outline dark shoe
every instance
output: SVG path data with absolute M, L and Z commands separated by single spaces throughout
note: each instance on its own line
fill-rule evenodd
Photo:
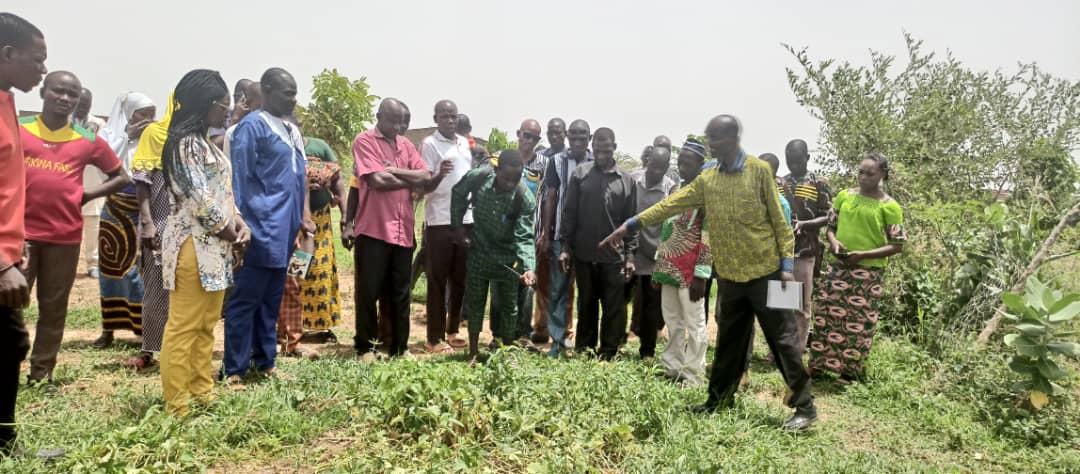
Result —
M 707 402 L 707 403 L 699 405 L 688 407 L 688 410 L 693 414 L 708 414 L 715 413 L 719 409 L 719 405 Z
M 812 406 L 808 408 L 800 408 L 796 409 L 795 414 L 782 425 L 782 429 L 786 431 L 803 431 L 807 429 L 817 420 L 816 409 Z
M 110 331 L 106 331 L 101 334 L 91 345 L 96 349 L 105 349 L 109 347 L 113 344 L 114 340 L 114 334 Z
M 546 334 L 540 334 L 535 332 L 530 335 L 531 341 L 536 344 L 545 344 L 550 341 L 550 336 Z

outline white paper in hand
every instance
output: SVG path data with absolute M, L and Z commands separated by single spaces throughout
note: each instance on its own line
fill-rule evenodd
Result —
M 782 310 L 802 310 L 802 282 L 788 281 L 786 284 L 786 289 L 782 287 L 780 280 L 769 280 L 768 285 L 767 301 L 766 305 L 768 308 Z

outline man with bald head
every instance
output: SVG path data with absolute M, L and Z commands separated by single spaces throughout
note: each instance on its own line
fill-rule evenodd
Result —
M 284 69 L 275 67 L 265 71 L 260 80 L 262 108 L 247 115 L 237 124 L 229 140 L 229 158 L 232 164 L 232 179 L 235 201 L 251 232 L 251 242 L 243 257 L 243 263 L 235 275 L 235 286 L 225 307 L 225 352 L 222 369 L 228 383 L 237 384 L 253 365 L 262 375 L 273 376 L 275 372 L 277 335 L 276 327 L 286 280 L 286 273 L 299 231 L 312 234 L 315 230 L 306 201 L 306 161 L 303 138 L 298 128 L 286 119 L 292 115 L 296 105 L 297 86 L 294 77 Z
M 466 346 L 468 342 L 458 335 L 461 322 L 462 305 L 465 288 L 466 266 L 468 247 L 454 237 L 450 219 L 452 189 L 472 167 L 472 154 L 467 138 L 457 134 L 458 107 L 452 100 L 439 100 L 434 107 L 433 119 L 438 129 L 421 142 L 421 157 L 430 172 L 437 175 L 421 190 L 426 193 L 425 202 L 424 267 L 427 275 L 427 338 L 425 349 L 430 353 L 449 353 Z M 472 214 L 468 209 L 463 216 L 463 226 L 470 230 L 473 222 Z M 444 166 L 451 170 L 445 175 L 437 173 Z
M 417 188 L 425 189 L 450 174 L 454 167 L 450 160 L 439 163 L 437 174 L 432 172 L 409 140 L 402 135 L 405 129 L 405 109 L 399 100 L 387 98 L 380 103 L 375 127 L 358 135 L 352 145 L 354 159 L 353 182 L 347 201 L 348 220 L 343 233 L 343 240 L 348 248 L 354 248 L 356 300 L 356 333 L 354 346 L 361 361 L 375 361 L 378 331 L 376 306 L 379 299 L 385 299 L 391 326 L 390 356 L 408 356 L 410 279 L 412 256 L 415 245 L 413 200 L 411 190 Z
M 734 116 L 720 115 L 709 121 L 705 132 L 712 155 L 717 158 L 716 164 L 701 172 L 693 181 L 670 197 L 630 219 L 602 241 L 601 245 L 619 247 L 627 233 L 644 226 L 654 225 L 690 209 L 703 208 L 715 270 L 721 281 L 716 349 L 706 403 L 694 408 L 694 412 L 709 412 L 734 406 L 734 396 L 744 370 L 755 314 L 790 393 L 786 403 L 796 412 L 782 427 L 787 430 L 804 430 L 817 420 L 809 374 L 803 362 L 801 349 L 797 347 L 795 322 L 783 312 L 767 307 L 769 280 L 780 280 L 782 285 L 794 280 L 792 273 L 794 240 L 790 227 L 784 218 L 771 169 L 765 162 L 747 154 L 740 147 L 741 125 Z
M 819 239 L 820 231 L 828 222 L 828 215 L 832 205 L 831 191 L 826 180 L 808 170 L 809 154 L 806 142 L 800 139 L 790 140 L 785 149 L 785 159 L 790 173 L 781 180 L 782 189 L 791 206 L 793 227 L 795 236 L 795 248 L 794 275 L 796 280 L 803 283 L 803 308 L 796 312 L 796 325 L 798 329 L 797 345 L 805 352 L 812 313 L 814 276 L 819 268 L 823 248 Z
M 55 71 L 46 76 L 40 91 L 43 102 L 41 115 L 21 118 L 20 134 L 26 169 L 26 186 L 25 237 L 29 257 L 25 274 L 31 288 L 37 283 L 39 315 L 31 358 L 30 382 L 51 382 L 63 334 L 69 297 L 78 264 L 83 222 L 81 207 L 88 202 L 114 193 L 130 183 L 130 179 L 110 146 L 94 134 L 74 123 L 70 119 L 82 95 L 82 85 L 74 74 L 64 71 Z M 95 166 L 107 175 L 105 182 L 90 188 L 83 188 L 84 169 L 88 166 Z

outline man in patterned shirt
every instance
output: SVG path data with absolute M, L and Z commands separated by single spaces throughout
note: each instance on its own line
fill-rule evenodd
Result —
M 535 200 L 521 182 L 523 165 L 521 155 L 517 150 L 502 151 L 494 171 L 485 167 L 470 170 L 453 188 L 451 206 L 451 225 L 455 230 L 455 240 L 470 246 L 467 265 L 464 311 L 468 324 L 470 359 L 475 360 L 478 355 L 479 334 L 482 328 L 485 302 L 491 286 L 491 318 L 498 321 L 493 326 L 497 333 L 492 337 L 507 345 L 514 341 L 515 322 L 517 318 L 517 289 L 519 284 L 529 286 L 535 285 L 534 217 L 536 210 Z M 467 236 L 463 220 L 471 203 L 473 220 L 471 236 Z
M 691 209 L 704 208 L 715 269 L 723 286 L 719 304 L 716 350 L 706 403 L 694 408 L 694 412 L 709 412 L 734 405 L 734 395 L 743 371 L 755 314 L 791 394 L 786 403 L 796 409 L 795 414 L 782 425 L 785 430 L 804 430 L 816 421 L 816 411 L 810 389 L 811 380 L 802 359 L 802 352 L 795 344 L 795 324 L 790 318 L 766 305 L 769 280 L 793 281 L 792 269 L 794 239 L 789 225 L 784 219 L 772 171 L 766 163 L 743 152 L 740 146 L 741 126 L 735 116 L 719 115 L 707 124 L 706 133 L 713 156 L 718 157 L 718 164 L 704 171 L 690 184 L 663 201 L 627 221 L 600 244 L 618 247 L 625 235 L 645 225 L 652 225 Z
M 786 164 L 791 173 L 782 179 L 783 191 L 791 206 L 795 243 L 794 278 L 802 283 L 803 291 L 803 310 L 796 311 L 797 341 L 798 347 L 805 352 L 812 311 L 813 280 L 817 270 L 822 252 L 822 246 L 819 239 L 819 231 L 828 223 L 828 214 L 831 207 L 831 192 L 826 181 L 808 170 L 809 155 L 806 142 L 799 139 L 788 142 L 785 151 Z

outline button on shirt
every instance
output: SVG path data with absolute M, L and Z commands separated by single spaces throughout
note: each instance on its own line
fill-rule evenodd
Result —
M 364 178 L 373 173 L 385 171 L 387 167 L 393 167 L 410 170 L 428 170 L 416 149 L 405 137 L 399 135 L 391 139 L 384 136 L 376 127 L 358 135 L 353 144 L 355 184 L 359 194 L 360 204 L 354 227 L 357 235 L 362 235 L 383 241 L 393 245 L 410 248 L 415 246 L 415 238 L 414 229 L 415 219 L 410 188 L 405 188 L 388 191 L 378 191 L 369 186 Z
M 638 248 L 635 254 L 635 275 L 651 275 L 656 265 L 656 255 L 660 237 L 662 225 L 654 225 L 641 228 L 638 238 Z M 661 180 L 651 187 L 647 186 L 645 173 L 641 172 L 635 177 L 636 195 L 636 211 L 641 212 L 661 201 L 673 192 L 677 187 L 676 183 L 665 175 Z
M 452 189 L 471 168 L 472 160 L 472 154 L 467 139 L 459 135 L 449 138 L 436 131 L 424 139 L 421 144 L 421 156 L 427 167 L 431 172 L 436 173 L 442 161 L 449 160 L 453 162 L 455 168 L 448 175 L 444 177 L 437 188 L 425 196 L 425 218 L 428 226 L 439 226 L 450 225 L 450 217 Z M 471 224 L 473 220 L 471 211 L 466 211 L 464 218 L 464 224 Z
M 560 239 L 564 249 L 568 248 L 573 258 L 592 263 L 619 263 L 624 261 L 624 254 L 607 247 L 599 248 L 598 244 L 626 220 L 635 215 L 637 203 L 635 183 L 628 173 L 616 167 L 609 170 L 602 170 L 595 166 L 595 162 L 588 162 L 577 167 L 570 176 L 566 194 L 566 203 L 561 223 Z M 626 234 L 623 250 L 626 256 L 634 255 L 637 245 L 637 230 Z

